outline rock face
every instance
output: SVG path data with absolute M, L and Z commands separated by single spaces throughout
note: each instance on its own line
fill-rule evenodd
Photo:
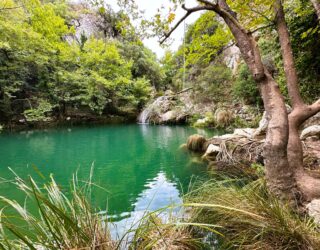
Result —
M 224 50 L 223 54 L 224 60 L 226 64 L 232 71 L 233 75 L 235 75 L 240 64 L 241 60 L 241 54 L 239 48 L 235 45 L 233 45 L 228 48 Z
M 190 97 L 191 93 L 187 93 L 175 94 L 171 92 L 166 92 L 164 96 L 160 96 L 146 106 L 146 107 L 141 113 L 138 118 L 139 123 L 166 124 L 178 124 L 185 123 L 188 117 L 198 114 L 200 115 L 205 113 L 212 109 L 211 104 L 204 105 L 202 104 L 194 104 L 191 100 L 192 98 Z

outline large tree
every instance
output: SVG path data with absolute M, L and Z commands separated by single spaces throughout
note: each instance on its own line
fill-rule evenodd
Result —
M 171 30 L 165 33 L 162 42 L 164 42 L 185 19 L 192 13 L 203 10 L 212 11 L 219 15 L 224 21 L 229 28 L 232 34 L 245 62 L 248 66 L 259 88 L 267 114 L 268 124 L 267 133 L 264 148 L 264 153 L 267 182 L 270 190 L 280 197 L 284 198 L 291 201 L 308 201 L 320 196 L 320 180 L 312 176 L 303 169 L 303 149 L 299 134 L 299 129 L 303 122 L 315 114 L 320 111 L 320 99 L 309 105 L 305 103 L 301 97 L 299 89 L 299 82 L 294 60 L 289 33 L 285 19 L 285 14 L 282 0 L 276 0 L 266 3 L 263 1 L 246 1 L 258 5 L 264 5 L 268 8 L 272 7 L 272 22 L 275 26 L 278 34 L 284 66 L 288 93 L 292 107 L 292 112 L 288 115 L 286 110 L 285 101 L 283 96 L 276 81 L 262 61 L 261 54 L 253 33 L 239 18 L 236 9 L 232 9 L 231 6 L 236 6 L 238 1 L 234 1 L 229 3 L 225 0 L 218 0 L 214 1 L 204 0 L 198 0 L 199 5 L 191 8 L 187 7 L 182 3 L 182 8 L 187 12 L 176 24 Z

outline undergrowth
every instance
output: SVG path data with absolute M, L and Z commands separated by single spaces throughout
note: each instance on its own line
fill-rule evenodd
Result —
M 298 214 L 288 205 L 280 201 L 267 191 L 266 183 L 261 179 L 250 183 L 243 186 L 238 180 L 225 179 L 220 181 L 210 181 L 201 185 L 187 196 L 185 206 L 192 207 L 192 221 L 198 223 L 203 223 L 203 222 L 221 227 L 222 236 L 217 235 L 218 249 L 299 249 L 320 249 L 320 234 L 319 229 L 312 219 Z

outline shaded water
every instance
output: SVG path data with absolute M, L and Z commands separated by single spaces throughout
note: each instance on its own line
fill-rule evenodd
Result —
M 205 166 L 179 147 L 191 134 L 198 133 L 208 136 L 212 136 L 214 132 L 179 126 L 119 125 L 63 128 L 50 130 L 0 134 L 0 194 L 12 198 L 23 201 L 24 197 L 8 183 L 2 180 L 13 178 L 13 174 L 9 171 L 8 167 L 14 170 L 20 177 L 25 178 L 30 174 L 39 181 L 44 181 L 38 172 L 47 178 L 52 173 L 55 179 L 67 193 L 69 182 L 77 170 L 79 179 L 88 180 L 91 166 L 94 161 L 94 174 L 93 181 L 105 189 L 95 188 L 92 193 L 92 199 L 94 204 L 102 209 L 108 208 L 108 213 L 116 222 L 147 210 L 154 210 L 172 203 L 181 203 L 181 195 L 187 188 L 192 176 L 200 176 L 205 170 Z

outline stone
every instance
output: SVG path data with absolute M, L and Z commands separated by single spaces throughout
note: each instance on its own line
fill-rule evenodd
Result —
M 253 138 L 255 138 L 261 135 L 264 135 L 266 132 L 268 126 L 268 122 L 267 118 L 266 111 L 264 111 L 263 115 L 259 123 L 259 127 L 256 130 L 253 135 Z
M 308 137 L 316 136 L 320 137 L 320 125 L 314 125 L 309 127 L 308 127 L 302 130 L 304 131 L 301 132 L 300 139 L 304 140 Z
M 320 224 L 320 199 L 315 199 L 313 200 L 306 206 L 308 214 L 310 217 L 314 218 L 314 221 L 318 224 Z
M 250 128 L 243 128 L 239 129 L 235 129 L 233 135 L 249 138 L 253 138 L 252 137 L 256 129 Z
M 318 113 L 311 117 L 306 121 L 304 123 L 302 126 L 304 128 L 305 128 L 315 125 L 320 125 L 320 112 L 318 112 Z
M 237 138 L 241 138 L 243 136 L 232 134 L 223 134 L 225 135 L 216 136 L 212 137 L 215 139 L 228 140 L 229 140 Z
M 205 153 L 203 156 L 204 158 L 208 156 L 216 156 L 220 151 L 221 153 L 221 149 L 220 147 L 213 144 L 209 144 Z

